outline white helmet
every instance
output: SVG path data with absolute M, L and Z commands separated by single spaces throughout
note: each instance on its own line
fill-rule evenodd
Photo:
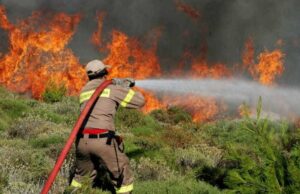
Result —
M 98 60 L 93 60 L 88 63 L 87 64 L 85 68 L 86 72 L 88 76 L 92 76 L 96 75 L 102 71 L 103 70 L 107 68 L 111 68 L 110 67 L 109 65 L 105 65 L 102 61 Z

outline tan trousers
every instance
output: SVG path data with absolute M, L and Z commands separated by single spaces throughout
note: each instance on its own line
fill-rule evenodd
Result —
M 132 172 L 130 168 L 128 157 L 120 150 L 118 145 L 115 139 L 112 138 L 111 145 L 106 144 L 108 138 L 89 138 L 88 134 L 84 134 L 84 138 L 79 138 L 76 142 L 76 167 L 75 176 L 71 182 L 71 186 L 77 187 L 81 187 L 82 176 L 89 176 L 93 182 L 93 186 L 99 185 L 98 178 L 108 172 L 114 188 L 116 193 L 130 193 L 133 189 L 133 176 Z M 109 186 L 102 183 L 99 184 L 103 186 L 110 190 Z

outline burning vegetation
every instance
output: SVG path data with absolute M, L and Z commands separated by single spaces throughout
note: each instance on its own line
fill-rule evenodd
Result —
M 35 11 L 28 18 L 18 21 L 14 24 L 10 22 L 5 11 L 5 7 L 0 6 L 0 27 L 8 33 L 9 41 L 9 51 L 0 57 L 0 83 L 11 90 L 22 93 L 30 93 L 35 99 L 40 99 L 48 83 L 52 82 L 65 85 L 68 95 L 76 95 L 87 80 L 84 70 L 84 66 L 80 63 L 78 58 L 68 46 L 82 18 L 82 14 L 51 13 L 39 11 Z M 227 65 L 220 63 L 211 64 L 207 59 L 207 48 L 202 50 L 198 55 L 187 50 L 183 54 L 182 60 L 177 64 L 177 68 L 164 70 L 157 54 L 157 48 L 163 28 L 154 29 L 150 34 L 153 34 L 147 43 L 136 37 L 131 37 L 119 30 L 113 29 L 111 33 L 111 40 L 106 42 L 102 38 L 103 24 L 106 14 L 105 12 L 97 12 L 96 17 L 98 26 L 96 31 L 91 34 L 91 40 L 98 50 L 107 54 L 103 61 L 112 66 L 110 73 L 110 78 L 119 77 L 132 77 L 136 79 L 159 78 L 168 75 L 168 77 L 192 77 L 193 79 L 206 78 L 219 79 L 232 77 L 237 72 Z M 240 75 L 245 68 L 254 79 L 265 85 L 273 85 L 277 77 L 283 74 L 284 68 L 284 53 L 279 49 L 270 52 L 266 50 L 259 54 L 255 61 L 254 39 L 250 38 L 246 41 L 242 59 L 243 67 L 239 71 Z M 155 109 L 176 105 L 181 106 L 192 113 L 194 121 L 208 121 L 213 119 L 220 111 L 224 111 L 224 107 L 213 98 L 207 98 L 189 95 L 184 98 L 168 96 L 157 97 L 150 92 L 143 90 L 147 103 L 143 111 L 149 112 Z M 186 4 L 176 1 L 177 10 L 184 12 L 194 20 L 198 20 L 201 15 L 198 11 Z
M 50 14 L 45 14 L 41 12 L 35 12 L 27 19 L 19 21 L 15 24 L 10 23 L 6 16 L 3 5 L 0 9 L 1 19 L 0 24 L 2 28 L 8 32 L 10 46 L 8 53 L 3 56 L 0 60 L 0 83 L 12 90 L 23 93 L 30 92 L 34 98 L 40 98 L 47 84 L 50 80 L 58 83 L 63 83 L 68 89 L 68 95 L 76 95 L 87 80 L 83 66 L 79 63 L 78 59 L 67 46 L 75 31 L 76 27 L 80 21 L 80 15 L 68 15 L 64 13 Z

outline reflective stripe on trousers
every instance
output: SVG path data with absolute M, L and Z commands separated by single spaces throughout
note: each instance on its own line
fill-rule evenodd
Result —
M 82 184 L 73 179 L 71 183 L 71 186 L 78 188 L 82 187 Z
M 126 185 L 119 187 L 121 188 L 116 188 L 116 193 L 121 193 L 119 194 L 124 193 L 128 193 L 132 191 L 133 189 L 133 183 L 129 185 Z
M 121 186 L 120 188 L 116 188 L 116 193 L 121 193 L 119 194 L 131 192 L 133 189 L 133 184 L 131 184 L 129 185 Z M 73 179 L 71 183 L 71 186 L 78 188 L 81 188 L 82 186 L 82 184 Z

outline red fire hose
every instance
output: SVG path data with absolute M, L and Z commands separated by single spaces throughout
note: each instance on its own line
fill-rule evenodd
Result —
M 68 140 L 60 154 L 55 165 L 50 174 L 41 192 L 41 194 L 47 194 L 51 187 L 51 186 L 55 179 L 62 165 L 64 160 L 70 149 L 81 127 L 83 122 L 85 119 L 91 108 L 101 93 L 106 87 L 112 83 L 112 80 L 107 80 L 102 83 L 96 90 L 92 96 L 88 101 L 86 105 L 80 115 L 70 135 Z

